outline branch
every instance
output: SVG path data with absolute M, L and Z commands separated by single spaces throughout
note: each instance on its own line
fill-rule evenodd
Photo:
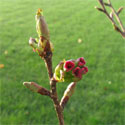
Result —
M 111 1 L 110 0 L 106 0 L 109 2 L 107 3 L 103 2 L 103 0 L 98 0 L 98 1 L 102 7 L 103 8 L 94 7 L 101 12 L 103 12 L 108 18 L 112 23 L 113 25 L 115 30 L 121 34 L 124 39 L 125 37 L 125 29 L 119 16 L 120 13 L 123 9 L 123 7 L 120 7 L 118 11 L 116 12 L 113 6 L 112 5 Z M 109 14 L 105 7 L 106 6 L 110 7 L 111 11 L 111 13 Z M 114 19 L 114 15 L 117 21 L 120 26 L 120 27 L 117 25 Z
M 59 121 L 60 125 L 64 125 L 64 120 L 63 116 L 62 107 L 60 106 L 57 94 L 56 85 L 57 81 L 55 79 L 51 79 L 50 83 L 51 89 L 51 97 L 53 101 L 55 107 L 55 111 L 56 110 Z
M 122 12 L 123 8 L 125 8 L 125 7 L 120 7 L 117 11 L 117 14 L 120 14 Z
M 22 84 L 32 91 L 38 93 L 42 95 L 45 95 L 50 97 L 51 95 L 50 91 L 46 89 L 34 82 L 25 82 Z
M 51 98 L 53 101 L 54 105 L 57 115 L 59 122 L 60 125 L 64 125 L 64 120 L 61 106 L 60 106 L 57 94 L 56 85 L 57 81 L 53 78 L 52 65 L 52 53 L 49 48 L 50 48 L 50 44 L 49 43 L 51 42 L 48 41 L 48 47 L 46 44 L 46 47 L 48 50 L 45 49 L 45 51 L 44 55 L 41 56 L 42 55 L 40 55 L 42 59 L 44 60 L 48 73 L 50 81 L 50 85 L 51 89 L 50 92 L 51 90 Z
M 52 52 L 50 48 L 50 41 L 46 42 L 48 43 L 46 46 L 44 55 L 41 56 L 41 57 L 44 61 L 47 69 L 50 81 L 50 85 L 51 89 L 50 92 L 51 90 L 51 98 L 53 101 L 54 105 L 57 115 L 59 122 L 60 125 L 64 125 L 64 120 L 61 106 L 60 106 L 57 94 L 56 85 L 57 81 L 53 78 L 52 63 Z
M 62 98 L 60 102 L 60 106 L 64 109 L 65 105 L 66 105 L 70 98 L 73 94 L 76 86 L 76 82 L 71 82 L 73 83 L 70 83 L 66 89 Z
M 107 1 L 109 2 L 111 11 L 113 12 L 121 28 L 123 32 L 125 32 L 125 28 L 124 27 L 121 20 L 120 21 L 119 15 L 121 11 L 121 9 L 119 9 L 119 14 L 117 14 L 117 13 L 112 5 L 110 0 Z M 122 7 L 122 9 L 123 9 L 123 8 Z
M 39 52 L 39 56 L 44 60 L 48 73 L 49 77 L 51 90 L 50 89 L 51 93 L 51 98 L 53 101 L 54 105 L 57 115 L 59 122 L 60 125 L 64 125 L 64 121 L 63 116 L 62 109 L 59 103 L 56 89 L 56 82 L 58 82 L 54 79 L 53 78 L 52 63 L 52 47 L 51 43 L 49 39 L 50 38 L 45 36 L 49 36 L 49 34 L 47 24 L 45 26 L 45 20 L 41 14 L 41 19 L 40 21 L 38 17 L 37 20 L 37 30 L 40 37 L 39 40 L 40 45 L 39 43 L 40 47 L 41 45 L 41 51 L 42 49 L 44 50 Z M 39 14 L 40 10 L 38 10 L 38 15 L 37 15 L 39 18 Z

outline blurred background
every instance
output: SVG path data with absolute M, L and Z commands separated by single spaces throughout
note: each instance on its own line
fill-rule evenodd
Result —
M 52 101 L 48 98 L 32 92 L 24 87 L 22 83 L 25 81 L 33 81 L 49 89 L 49 82 L 47 72 L 43 61 L 37 54 L 33 52 L 31 47 L 28 44 L 29 37 L 37 37 L 35 26 L 35 15 L 38 8 L 42 8 L 50 31 L 51 40 L 54 45 L 53 66 L 54 68 L 62 59 L 76 59 L 79 57 L 85 57 L 89 71 L 78 84 L 75 92 L 66 106 L 64 112 L 65 125 L 121 125 L 125 124 L 124 118 L 125 114 L 124 115 L 125 94 L 123 90 L 125 87 L 125 77 L 124 79 L 125 71 L 125 41 L 120 34 L 114 31 L 111 24 L 105 15 L 95 9 L 94 6 L 99 6 L 97 0 L 41 0 L 0 0 L 0 107 L 1 111 L 0 120 L 1 125 L 52 125 L 57 125 L 58 121 L 54 109 Z M 58 83 L 57 87 L 60 100 L 66 87 L 70 83 Z M 114 1 L 112 0 L 113 6 L 117 9 L 121 6 L 125 6 L 124 0 L 118 0 Z M 125 10 L 119 15 L 125 26 Z

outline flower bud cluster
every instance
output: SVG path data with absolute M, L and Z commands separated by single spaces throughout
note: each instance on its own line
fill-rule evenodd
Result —
M 85 66 L 86 62 L 84 58 L 82 57 L 80 58 L 79 58 L 75 60 L 69 60 L 60 62 L 55 69 L 54 78 L 59 82 L 76 82 L 82 79 L 82 76 L 86 74 L 88 72 L 88 68 Z

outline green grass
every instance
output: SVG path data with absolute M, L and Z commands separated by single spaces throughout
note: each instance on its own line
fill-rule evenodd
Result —
M 62 59 L 75 59 L 82 56 L 86 59 L 89 72 L 77 85 L 75 93 L 66 106 L 64 113 L 65 124 L 68 125 L 125 125 L 124 114 L 125 95 L 124 91 L 125 77 L 124 79 L 125 71 L 125 42 L 119 34 L 113 30 L 112 26 L 107 17 L 94 9 L 94 6 L 99 4 L 96 0 L 46 0 L 0 0 L 0 63 L 5 65 L 4 69 L 0 69 L 0 106 L 1 110 L 0 121 L 1 125 L 41 125 L 57 125 L 58 123 L 52 102 L 48 97 L 43 97 L 38 94 L 33 93 L 26 89 L 22 84 L 25 81 L 34 81 L 49 89 L 48 77 L 44 63 L 37 54 L 32 52 L 32 48 L 28 44 L 28 40 L 30 36 L 37 37 L 37 34 L 35 30 L 35 22 L 34 18 L 37 8 L 43 8 L 45 17 L 49 27 L 51 36 L 51 40 L 55 49 L 53 57 L 53 62 L 54 68 Z M 59 97 L 61 97 L 68 83 L 60 83 L 57 85 L 58 89 Z M 113 5 L 118 9 L 121 5 L 125 6 L 124 0 L 113 1 Z M 124 23 L 125 21 L 125 16 L 123 11 L 120 16 Z M 82 39 L 82 43 L 76 42 L 80 38 Z M 9 51 L 7 55 L 4 54 L 5 51 Z

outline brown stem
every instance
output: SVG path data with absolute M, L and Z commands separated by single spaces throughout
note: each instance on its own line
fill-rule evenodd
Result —
M 110 7 L 116 18 L 123 32 L 125 32 L 125 30 L 121 20 L 120 20 L 119 16 L 113 7 L 110 0 L 108 0 L 108 1 L 110 5 Z
M 103 11 L 109 19 L 113 24 L 116 24 L 114 20 L 111 18 L 104 5 L 105 5 L 103 2 L 103 0 L 98 0 L 100 4 L 102 7 Z M 101 2 L 100 3 L 100 1 L 101 1 Z M 110 6 L 110 5 L 109 4 L 109 6 Z
M 50 81 L 51 93 L 51 97 L 53 101 L 54 105 L 57 115 L 59 122 L 60 125 L 64 125 L 64 121 L 62 109 L 59 103 L 59 102 L 57 94 L 56 85 L 57 81 L 54 79 L 53 79 L 52 64 L 52 53 L 50 52 L 48 53 L 46 53 L 45 57 L 44 55 L 44 60 L 46 65 L 49 76 Z
M 115 30 L 121 34 L 124 39 L 125 37 L 125 29 L 120 18 L 119 17 L 119 13 L 121 12 L 120 10 L 118 14 L 113 7 L 110 0 L 108 0 L 108 3 L 103 2 L 103 0 L 98 0 L 98 1 L 102 7 L 103 8 L 100 8 L 96 7 L 96 9 L 104 13 L 112 23 L 114 27 Z M 111 8 L 111 10 L 115 16 L 115 17 L 121 28 L 121 29 L 118 27 L 114 19 L 112 18 L 114 17 L 111 17 L 105 7 L 106 6 L 107 6 Z
M 52 65 L 52 53 L 50 45 L 50 41 L 45 38 L 42 36 L 40 36 L 41 43 L 45 40 L 47 40 L 45 48 L 44 47 L 44 52 L 40 53 L 39 56 L 44 60 L 48 73 L 50 81 L 53 76 Z
M 60 106 L 57 94 L 56 87 L 56 83 L 57 81 L 53 79 L 52 79 L 50 83 L 51 85 L 51 97 L 53 101 L 54 105 L 57 115 L 60 125 L 64 125 L 64 120 L 63 116 L 62 107 Z
M 48 58 L 44 58 L 44 59 L 47 69 L 49 77 L 50 80 L 53 76 L 52 69 L 52 58 L 50 57 Z
M 50 91 L 44 88 L 40 88 L 38 91 L 39 94 L 49 96 L 50 98 L 51 94 Z

